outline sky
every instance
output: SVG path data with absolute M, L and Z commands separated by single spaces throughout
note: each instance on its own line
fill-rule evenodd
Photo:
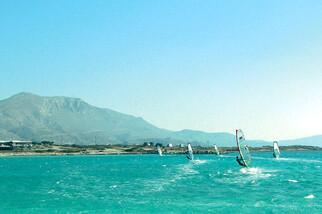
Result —
M 322 2 L 318 0 L 266 0 L 242 0 L 119 0 L 67 1 L 63 0 L 49 1 L 18 1 L 2 0 L 0 6 L 0 100 L 21 92 L 29 92 L 46 96 L 60 96 L 78 97 L 93 105 L 107 108 L 140 117 L 159 127 L 172 130 L 191 129 L 213 132 L 233 132 L 237 128 L 242 128 L 247 138 L 271 140 L 289 139 L 314 135 L 322 133 Z

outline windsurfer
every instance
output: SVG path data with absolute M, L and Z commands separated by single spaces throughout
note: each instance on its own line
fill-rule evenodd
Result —
M 236 156 L 236 160 L 240 166 L 246 167 L 246 165 L 242 159 L 240 157 Z

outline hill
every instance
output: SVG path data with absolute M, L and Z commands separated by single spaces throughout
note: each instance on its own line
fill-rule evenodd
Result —
M 14 140 L 53 141 L 57 144 L 70 144 L 87 145 L 100 144 L 104 145 L 109 144 L 140 144 L 151 141 L 166 144 L 168 143 L 177 144 L 190 142 L 194 145 L 211 146 L 215 144 L 228 147 L 235 146 L 235 135 L 228 133 L 212 133 L 192 130 L 172 131 L 159 128 L 141 118 L 125 114 L 109 109 L 96 107 L 89 104 L 78 98 L 63 97 L 59 96 L 55 97 L 44 97 L 29 93 L 20 93 L 9 98 L 0 101 L 0 140 Z M 293 145 L 322 146 L 322 135 L 298 139 L 281 141 L 279 145 Z M 249 145 L 258 146 L 271 145 L 271 142 L 260 140 L 249 140 Z
M 282 145 L 288 146 L 291 145 L 295 145 L 312 146 L 317 146 L 322 147 L 322 135 L 318 135 L 314 136 L 306 137 L 302 138 L 289 140 L 284 140 L 279 143 Z
M 141 143 L 145 141 L 157 141 L 163 143 L 172 143 L 177 144 L 192 141 L 197 144 L 205 144 L 209 145 L 213 143 L 223 144 L 229 146 L 233 141 L 233 135 L 226 133 L 209 133 L 187 130 L 176 132 L 158 128 L 141 118 L 117 112 L 110 109 L 100 108 L 91 105 L 78 98 L 62 97 L 43 97 L 28 93 L 21 93 L 7 99 L 0 101 L 0 139 L 4 140 L 15 139 L 40 141 L 45 140 L 53 141 L 58 144 L 78 144 L 82 145 L 93 144 L 130 144 Z

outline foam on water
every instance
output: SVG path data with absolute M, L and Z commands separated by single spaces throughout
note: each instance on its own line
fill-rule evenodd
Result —
M 189 162 L 186 164 L 181 164 L 176 167 L 172 168 L 169 169 L 168 173 L 164 176 L 158 178 L 146 180 L 144 181 L 144 185 L 146 188 L 147 192 L 151 191 L 156 192 L 164 191 L 166 186 L 172 185 L 177 182 L 183 179 L 188 179 L 189 177 L 199 173 L 195 168 L 194 170 L 194 163 Z
M 229 169 L 221 173 L 217 173 L 217 178 L 215 178 L 215 181 L 226 185 L 231 184 L 245 184 L 249 183 L 253 184 L 257 182 L 258 181 L 265 180 L 275 175 L 278 170 L 272 170 L 263 168 L 255 167 L 251 167 L 249 168 L 238 168 L 238 170 L 234 169 Z
M 196 159 L 198 160 L 192 160 L 192 163 L 197 164 L 203 164 L 209 162 L 206 160 L 200 160 Z
M 267 157 L 263 157 L 253 156 L 252 159 L 257 160 L 262 160 L 277 161 L 281 161 L 298 162 L 315 163 L 322 163 L 322 161 L 318 160 L 309 159 L 299 158 L 291 158 L 281 157 L 277 158 Z
M 289 179 L 288 182 L 294 183 L 298 183 L 298 181 L 297 180 Z
M 198 171 L 194 169 L 194 164 L 187 163 L 189 164 L 180 165 L 179 168 L 178 174 L 181 175 L 197 174 L 198 172 Z
M 222 155 L 219 157 L 226 158 L 236 158 L 236 156 L 226 155 Z
M 307 159 L 293 158 L 280 158 L 277 160 L 281 161 L 285 161 L 296 162 L 300 162 L 315 163 L 322 163 L 322 161 L 318 160 Z
M 308 199 L 312 199 L 316 197 L 312 194 L 306 196 L 303 198 Z
M 254 176 L 257 178 L 268 178 L 272 176 L 272 174 L 268 172 L 274 172 L 276 171 L 268 170 L 261 168 L 249 167 L 251 168 L 241 168 L 240 171 L 242 174 L 246 174 Z

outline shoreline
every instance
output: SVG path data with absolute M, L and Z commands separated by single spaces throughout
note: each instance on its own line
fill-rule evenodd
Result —
M 72 145 L 36 145 L 31 147 L 25 148 L 18 148 L 11 150 L 0 150 L 0 157 L 21 157 L 44 156 L 84 156 L 105 155 L 103 156 L 112 155 L 153 155 L 153 154 L 157 155 L 157 151 L 155 146 L 131 145 L 90 145 L 86 146 Z M 303 152 L 308 151 L 322 151 L 322 147 L 304 146 L 281 146 L 280 149 L 282 152 L 285 151 L 295 152 L 299 151 Z M 170 148 L 168 147 L 162 147 L 163 154 L 176 155 L 184 155 L 186 152 L 186 147 L 181 147 L 175 146 Z M 205 147 L 196 146 L 194 149 L 194 153 L 198 155 L 209 154 L 215 155 L 215 151 L 213 147 Z M 263 147 L 251 147 L 250 150 L 252 152 L 272 152 L 273 148 L 270 146 L 265 146 Z M 219 150 L 221 154 L 226 154 L 233 153 L 238 151 L 236 147 L 220 147 Z

